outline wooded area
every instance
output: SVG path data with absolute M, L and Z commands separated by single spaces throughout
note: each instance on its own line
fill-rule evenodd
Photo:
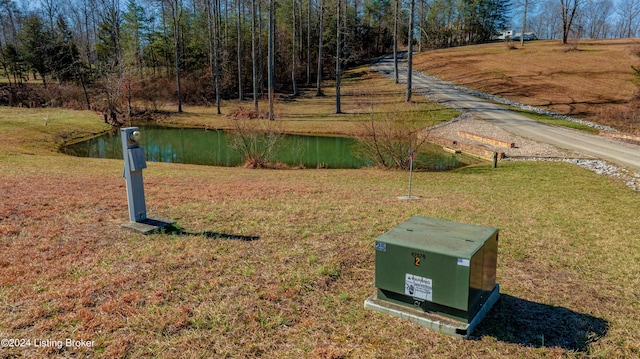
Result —
M 125 3 L 117 0 L 42 0 L 34 10 L 26 11 L 14 0 L 2 0 L 0 10 L 2 69 L 10 86 L 38 78 L 45 87 L 49 83 L 76 84 L 82 86 L 84 107 L 90 107 L 112 113 L 132 112 L 133 103 L 144 102 L 149 109 L 157 109 L 162 101 L 173 99 L 181 112 L 182 103 L 213 105 L 224 99 L 262 96 L 267 89 L 271 99 L 274 92 L 297 93 L 298 82 L 317 86 L 320 96 L 322 79 L 335 78 L 342 66 L 365 62 L 379 55 L 392 52 L 396 33 L 401 47 L 407 45 L 409 14 L 405 11 L 394 12 L 395 0 L 366 1 L 308 0 L 273 1 L 255 0 L 130 0 Z M 413 32 L 422 34 L 414 43 L 420 48 L 461 45 L 487 41 L 506 21 L 507 0 L 435 1 L 418 0 L 417 22 Z M 398 17 L 399 31 L 393 32 L 394 16 Z M 409 4 L 401 3 L 398 8 L 405 9 Z
M 397 52 L 397 47 L 405 48 L 412 42 L 414 51 L 479 43 L 491 41 L 497 32 L 509 26 L 511 0 L 186 0 L 43 0 L 29 6 L 17 0 L 0 0 L 0 60 L 3 77 L 9 85 L 9 95 L 2 102 L 9 104 L 23 103 L 29 106 L 64 105 L 68 107 L 90 108 L 108 113 L 115 119 L 117 114 L 130 115 L 138 109 L 157 111 L 167 103 L 176 103 L 180 113 L 183 103 L 220 106 L 220 100 L 254 98 L 254 110 L 258 111 L 258 98 L 268 94 L 271 101 L 277 92 L 298 95 L 298 84 L 315 85 L 318 95 L 322 95 L 322 80 L 336 79 L 336 111 L 340 112 L 339 94 L 341 69 L 354 64 L 366 62 L 380 55 Z M 34 94 L 15 90 L 16 85 L 39 80 L 45 90 L 53 83 L 59 88 Z M 564 10 L 556 12 L 557 20 L 564 16 Z M 273 119 L 273 107 L 269 105 L 269 118 Z M 573 6 L 581 5 L 580 0 L 573 0 Z

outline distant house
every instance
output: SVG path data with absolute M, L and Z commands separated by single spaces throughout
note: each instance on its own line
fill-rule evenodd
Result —
M 513 30 L 506 30 L 499 32 L 494 38 L 494 40 L 507 40 L 520 41 L 521 35 L 521 33 L 514 33 Z M 525 32 L 524 39 L 525 41 L 536 40 L 538 39 L 534 32 Z
M 538 39 L 534 32 L 525 32 L 523 37 L 525 41 L 537 40 Z M 516 41 L 520 41 L 521 39 L 522 34 L 520 33 L 515 33 L 511 38 L 511 40 Z
M 513 30 L 506 30 L 502 31 L 495 36 L 494 39 L 503 40 L 510 39 L 513 35 Z

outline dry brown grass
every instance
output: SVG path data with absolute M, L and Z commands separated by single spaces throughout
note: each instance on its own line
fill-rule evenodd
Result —
M 341 99 L 342 114 L 335 114 L 335 87 L 330 81 L 326 81 L 325 96 L 317 97 L 313 88 L 301 88 L 301 96 L 295 97 L 284 95 L 278 96 L 274 105 L 276 120 L 284 132 L 300 134 L 345 135 L 352 136 L 361 130 L 358 122 L 369 120 L 371 112 L 378 116 L 392 116 L 404 112 L 412 112 L 425 120 L 425 127 L 432 124 L 434 118 L 439 122 L 445 121 L 457 116 L 458 112 L 433 103 L 421 96 L 416 96 L 410 105 L 405 104 L 405 88 L 401 85 L 395 85 L 386 78 L 373 71 L 366 65 L 346 72 L 342 82 Z M 222 115 L 217 115 L 215 107 L 198 107 L 184 106 L 184 114 L 173 114 L 159 121 L 165 125 L 170 125 L 225 129 L 232 129 L 234 124 L 227 119 L 238 113 L 254 111 L 252 101 L 234 101 L 223 101 L 221 111 Z M 267 111 L 268 107 L 267 101 L 259 100 L 259 112 Z
M 60 129 L 44 125 L 39 112 L 28 111 L 14 117 L 0 116 L 0 128 L 12 138 L 0 144 L 0 338 L 94 340 L 93 348 L 0 348 L 0 358 L 87 357 L 124 358 L 443 358 L 562 357 L 637 358 L 640 354 L 640 261 L 640 195 L 621 183 L 564 163 L 502 163 L 497 170 L 482 164 L 445 173 L 414 172 L 412 194 L 423 197 L 420 201 L 398 201 L 395 197 L 406 193 L 407 172 L 375 170 L 255 170 L 158 163 L 150 163 L 144 174 L 148 212 L 176 219 L 180 231 L 143 236 L 119 228 L 128 217 L 122 161 L 75 158 L 53 153 Z M 363 308 L 363 301 L 374 292 L 374 238 L 413 215 L 419 215 L 501 228 L 497 276 L 504 295 L 470 340 L 462 341 Z M 98 117 L 84 112 L 76 117 L 62 111 L 56 119 L 77 135 L 90 133 L 101 124 Z M 291 121 L 321 130 L 350 122 L 296 121 Z M 205 115 L 185 114 L 199 124 L 210 119 Z
M 637 133 L 640 129 L 637 122 L 630 127 L 628 118 L 625 114 L 638 86 L 631 67 L 638 64 L 637 49 L 640 44 L 638 39 L 618 40 L 581 40 L 576 51 L 566 51 L 567 47 L 556 41 L 539 41 L 527 42 L 523 48 L 510 49 L 502 43 L 457 48 L 427 52 L 416 55 L 414 68 L 446 80 L 530 105 L 612 126 Z
M 0 329 L 0 337 L 94 340 L 94 349 L 2 348 L 1 357 L 158 357 L 162 358 L 225 357 L 348 358 L 499 357 L 636 357 L 640 354 L 639 313 L 640 245 L 636 212 L 640 198 L 623 185 L 566 164 L 511 163 L 494 170 L 483 165 L 447 173 L 415 173 L 414 193 L 424 198 L 418 202 L 399 202 L 394 196 L 404 193 L 407 178 L 404 172 L 369 170 L 253 170 L 153 163 L 144 171 L 149 211 L 174 218 L 182 230 L 177 234 L 138 235 L 119 228 L 128 216 L 121 161 L 19 155 L 0 161 Z M 498 277 L 504 296 L 470 341 L 457 340 L 403 321 L 363 309 L 363 300 L 373 292 L 373 238 L 414 214 L 499 227 L 501 231 Z

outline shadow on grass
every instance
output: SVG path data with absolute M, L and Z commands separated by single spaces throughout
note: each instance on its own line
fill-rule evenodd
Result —
M 555 347 L 585 353 L 590 345 L 606 335 L 610 324 L 602 319 L 586 314 L 579 313 L 566 308 L 538 303 L 503 294 L 471 336 L 472 339 L 478 339 L 484 336 L 490 336 L 502 341 L 532 347 Z
M 166 234 L 182 236 L 202 236 L 206 238 L 215 239 L 229 240 L 250 241 L 255 241 L 261 238 L 258 236 L 247 236 L 230 234 L 214 232 L 209 231 L 197 232 L 188 232 L 174 226 L 170 226 L 163 229 Z

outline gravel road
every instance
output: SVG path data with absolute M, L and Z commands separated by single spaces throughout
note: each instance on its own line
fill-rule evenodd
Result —
M 640 191 L 640 146 L 561 127 L 542 124 L 488 101 L 483 98 L 539 112 L 543 111 L 524 105 L 515 103 L 449 83 L 414 70 L 412 82 L 415 94 L 422 95 L 442 104 L 462 111 L 464 115 L 429 130 L 429 135 L 479 146 L 484 146 L 499 152 L 504 152 L 507 160 L 539 160 L 571 162 L 603 175 L 620 178 L 632 189 Z M 515 148 L 496 148 L 483 143 L 477 143 L 460 136 L 459 131 L 464 131 L 515 143 Z M 393 58 L 388 56 L 372 64 L 373 69 L 389 78 L 393 78 Z M 398 72 L 400 81 L 406 83 L 406 64 L 402 62 Z M 616 131 L 610 128 L 587 122 L 565 117 L 603 130 Z

